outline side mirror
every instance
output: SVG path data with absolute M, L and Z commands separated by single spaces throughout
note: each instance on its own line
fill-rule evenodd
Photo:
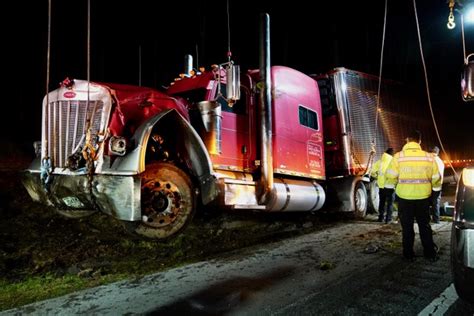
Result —
M 239 65 L 229 64 L 229 65 L 226 69 L 226 97 L 228 102 L 230 106 L 236 101 L 240 99 L 240 67 Z
M 462 96 L 463 100 L 467 102 L 470 101 L 474 101 L 474 61 L 469 61 L 469 57 L 470 57 L 474 56 L 474 54 L 470 54 L 467 59 L 467 63 L 464 66 L 461 78 L 461 88 Z

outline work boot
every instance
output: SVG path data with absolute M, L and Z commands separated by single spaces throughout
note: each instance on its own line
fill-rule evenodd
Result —
M 426 260 L 427 259 L 431 262 L 435 262 L 439 260 L 439 254 L 438 256 L 439 251 L 439 248 L 435 243 L 434 248 L 434 255 L 425 255 Z

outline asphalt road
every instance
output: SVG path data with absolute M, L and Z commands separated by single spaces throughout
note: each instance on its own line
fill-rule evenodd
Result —
M 419 256 L 415 262 L 402 261 L 400 245 L 401 238 L 399 224 L 383 225 L 370 220 L 338 224 L 333 228 L 277 242 L 239 250 L 226 254 L 214 259 L 183 266 L 136 280 L 124 281 L 79 292 L 0 313 L 0 315 L 69 315 L 73 314 L 104 315 L 142 314 L 161 315 L 343 315 L 474 315 L 474 308 L 459 300 L 453 290 L 449 264 L 450 223 L 444 222 L 435 226 L 435 240 L 441 248 L 439 261 L 432 263 L 421 257 L 422 251 L 418 235 L 416 240 L 415 249 Z

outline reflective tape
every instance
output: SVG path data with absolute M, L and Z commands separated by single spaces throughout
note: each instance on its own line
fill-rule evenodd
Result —
M 428 161 L 432 162 L 433 160 L 433 159 L 429 157 L 412 156 L 410 157 L 401 157 L 397 160 L 399 160 L 399 162 L 416 161 Z
M 395 171 L 391 169 L 390 169 L 386 171 L 386 174 L 389 174 L 394 176 L 398 176 L 398 172 Z
M 399 179 L 399 183 L 402 184 L 422 184 L 431 183 L 431 181 L 427 179 Z

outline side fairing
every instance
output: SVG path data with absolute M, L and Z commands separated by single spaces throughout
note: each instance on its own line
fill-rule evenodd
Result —
M 342 141 L 341 145 L 344 153 L 346 171 L 340 170 L 343 174 L 362 175 L 367 169 L 373 140 L 375 139 L 376 160 L 389 146 L 399 151 L 405 143 L 406 131 L 417 129 L 422 133 L 424 146 L 429 147 L 434 144 L 435 134 L 428 111 L 424 109 L 417 93 L 401 83 L 389 80 L 382 80 L 378 108 L 377 129 L 376 120 L 379 78 L 375 76 L 343 68 L 338 68 L 329 74 L 333 84 Z
M 296 175 L 316 179 L 325 179 L 323 132 L 320 97 L 317 82 L 308 76 L 293 69 L 281 66 L 273 66 L 272 70 L 273 116 L 273 158 L 274 170 L 276 174 Z

